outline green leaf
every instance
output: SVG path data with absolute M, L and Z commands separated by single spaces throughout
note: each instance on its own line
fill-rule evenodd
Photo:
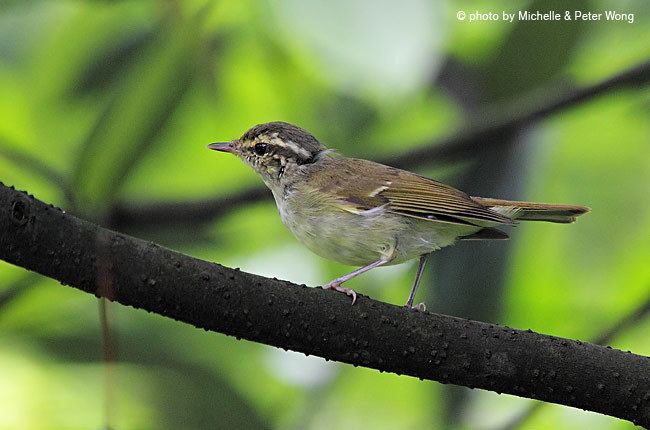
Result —
M 190 19 L 175 21 L 165 20 L 148 48 L 125 76 L 114 92 L 115 96 L 82 146 L 73 176 L 75 186 L 79 193 L 83 208 L 87 208 L 92 213 L 102 212 L 111 204 L 128 174 L 140 159 L 152 146 L 189 87 L 197 59 L 202 38 L 197 32 L 200 21 L 200 15 Z

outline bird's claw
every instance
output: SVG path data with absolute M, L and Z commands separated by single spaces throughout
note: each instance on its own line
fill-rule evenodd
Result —
M 405 308 L 414 310 L 420 312 L 425 312 L 426 310 L 426 306 L 424 303 L 420 303 L 414 306 L 407 304 L 404 306 Z
M 356 301 L 357 296 L 355 291 L 349 288 L 341 287 L 339 283 L 332 283 L 328 284 L 322 288 L 325 289 L 333 289 L 333 290 L 341 292 L 351 297 L 352 297 L 352 305 L 354 305 Z

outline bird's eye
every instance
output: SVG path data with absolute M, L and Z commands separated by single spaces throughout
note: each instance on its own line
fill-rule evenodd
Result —
M 265 154 L 267 151 L 268 145 L 265 143 L 257 143 L 254 147 L 254 151 L 257 155 L 261 156 Z

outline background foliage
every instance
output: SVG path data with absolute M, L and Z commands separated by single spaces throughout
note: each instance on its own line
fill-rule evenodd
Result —
M 588 86 L 650 58 L 650 6 L 645 0 L 571 2 L 571 9 L 635 12 L 635 22 L 460 22 L 456 11 L 565 10 L 566 3 L 558 0 L 519 2 L 347 1 L 55 1 L 14 1 L 0 2 L 0 179 L 86 218 L 111 226 L 115 206 L 214 199 L 259 185 L 259 179 L 236 159 L 207 152 L 207 142 L 232 139 L 256 123 L 279 119 L 299 124 L 345 154 L 377 159 L 465 130 L 474 123 L 516 114 L 522 101 L 544 104 L 548 97 L 578 86 Z M 102 344 L 96 299 L 0 262 L 0 429 L 99 428 L 109 414 L 113 428 L 501 428 L 528 407 L 528 400 L 467 390 L 335 364 L 213 334 L 130 309 L 108 306 L 118 363 L 107 372 L 102 363 Z M 435 257 L 422 298 L 435 310 L 583 340 L 593 338 L 648 298 L 650 283 L 650 91 L 646 88 L 617 92 L 585 102 L 507 136 L 504 149 L 460 162 L 418 172 L 464 186 L 469 193 L 490 192 L 507 198 L 587 204 L 594 211 L 572 226 L 529 224 L 519 226 L 508 244 L 464 243 Z M 317 286 L 349 269 L 310 254 L 283 227 L 270 200 L 241 205 L 207 223 L 176 218 L 160 226 L 145 219 L 119 225 L 121 230 L 162 243 L 182 252 L 261 274 Z M 355 290 L 400 305 L 407 295 L 415 268 L 407 264 L 375 271 L 353 282 Z M 632 425 L 594 414 L 548 404 L 522 428 L 628 428 Z M 611 345 L 650 355 L 649 318 L 616 337 Z

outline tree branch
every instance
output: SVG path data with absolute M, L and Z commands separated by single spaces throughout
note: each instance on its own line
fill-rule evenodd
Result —
M 623 332 L 635 326 L 650 314 L 650 297 L 649 297 L 637 307 L 630 312 L 626 314 L 594 338 L 591 342 L 600 345 L 606 345 Z M 515 430 L 521 428 L 522 425 L 536 414 L 546 403 L 538 402 L 533 402 L 528 406 L 519 414 L 501 428 L 501 430 Z
M 36 272 L 100 297 L 110 293 L 109 299 L 188 323 L 200 328 L 350 364 L 426 379 L 478 388 L 572 406 L 625 419 L 644 426 L 650 426 L 650 358 L 601 346 L 442 315 L 414 311 L 362 297 L 352 307 L 348 298 L 338 293 L 266 278 L 186 256 L 154 244 L 105 229 L 67 214 L 23 193 L 0 184 L 0 259 Z
M 437 141 L 430 141 L 402 154 L 389 156 L 378 161 L 399 168 L 412 168 L 427 165 L 448 163 L 466 158 L 507 142 L 507 139 L 499 138 L 521 127 L 583 102 L 611 92 L 630 87 L 640 87 L 650 82 L 650 62 L 645 62 L 597 84 L 585 88 L 568 91 L 562 95 L 551 97 L 543 103 L 537 98 L 511 106 L 498 118 L 488 114 L 478 115 L 465 129 L 455 136 Z M 201 223 L 208 222 L 242 204 L 269 199 L 271 195 L 263 186 L 243 190 L 231 196 L 183 202 L 159 202 L 142 205 L 130 203 L 123 203 L 114 207 L 110 217 L 112 224 L 118 228 L 130 228 L 177 225 L 181 223 Z

